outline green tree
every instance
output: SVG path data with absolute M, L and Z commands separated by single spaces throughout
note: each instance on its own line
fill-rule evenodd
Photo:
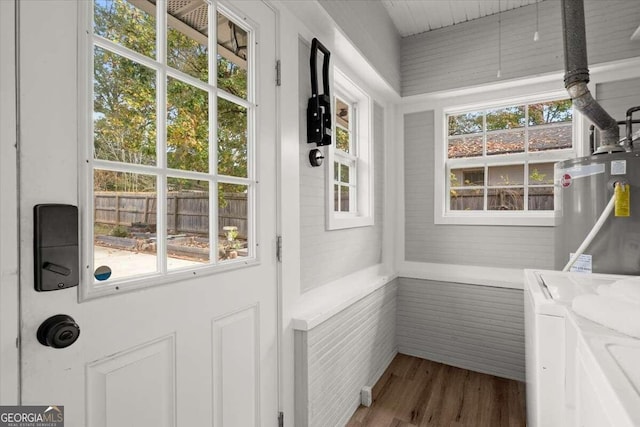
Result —
M 158 76 L 155 71 L 106 49 L 94 47 L 94 156 L 98 159 L 137 164 L 155 165 L 157 161 L 156 145 L 157 133 L 157 100 Z M 209 130 L 211 105 L 208 92 L 175 78 L 169 78 L 166 83 L 167 97 L 166 159 L 168 168 L 205 172 L 209 172 Z M 94 30 L 96 34 L 150 58 L 156 58 L 156 19 L 125 0 L 96 0 L 94 4 Z M 217 101 L 217 139 L 218 173 L 223 175 L 247 177 L 247 108 L 220 97 Z M 179 31 L 169 28 L 167 34 L 167 65 L 205 82 L 209 79 L 207 46 Z M 230 94 L 246 100 L 247 90 L 246 55 L 239 51 L 240 60 L 232 61 L 217 54 L 217 86 Z M 110 190 L 123 187 L 122 183 L 114 181 L 125 175 L 97 171 L 96 176 L 96 188 Z M 142 182 L 132 183 L 127 188 L 154 189 L 153 177 L 127 174 L 127 179 Z M 180 180 L 180 190 L 199 187 L 196 181 Z

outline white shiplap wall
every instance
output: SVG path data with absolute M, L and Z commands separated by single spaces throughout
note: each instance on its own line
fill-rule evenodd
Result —
M 464 23 L 404 38 L 401 43 L 402 96 L 407 96 L 461 87 L 473 86 L 496 82 L 498 66 L 498 35 L 497 14 Z M 533 42 L 536 19 L 536 5 L 527 6 L 502 13 L 502 54 L 501 79 L 510 79 L 563 70 L 563 54 L 560 1 L 549 0 L 539 3 L 539 42 Z M 640 0 L 585 0 L 588 56 L 590 65 L 639 56 L 640 42 L 630 40 L 631 35 L 640 22 Z
M 309 331 L 296 331 L 295 340 L 295 389 L 296 402 L 295 427 L 332 427 L 345 425 L 360 403 L 360 390 L 364 385 L 373 386 L 387 367 L 396 353 L 396 312 L 397 278 Z
M 523 381 L 525 376 L 523 294 L 521 290 L 401 278 L 398 285 L 397 329 L 398 352 L 407 354 L 471 370 Z
M 373 135 L 374 141 L 374 183 L 375 189 L 374 226 L 362 227 L 340 230 L 327 231 L 325 227 L 325 167 L 310 167 L 307 153 L 316 146 L 306 144 L 306 115 L 307 101 L 311 93 L 309 70 L 309 61 L 310 47 L 301 40 L 299 44 L 300 128 L 300 178 L 301 274 L 301 290 L 304 292 L 381 262 L 382 258 L 382 234 L 384 191 L 384 109 L 375 102 L 373 111 L 374 121 Z
M 385 80 L 396 92 L 400 94 L 400 36 L 392 20 L 381 3 L 377 1 L 352 1 L 320 0 L 319 2 L 334 20 L 344 33 L 376 69 Z
M 404 115 L 405 146 L 404 151 L 405 202 L 405 261 L 483 266 L 487 267 L 552 269 L 554 257 L 553 253 L 553 227 L 466 226 L 462 225 L 434 225 L 434 176 L 433 172 L 434 158 L 434 115 L 432 111 Z

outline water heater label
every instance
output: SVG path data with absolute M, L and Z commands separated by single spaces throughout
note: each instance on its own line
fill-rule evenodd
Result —
M 626 173 L 626 160 L 618 160 L 614 161 L 611 161 L 610 169 L 611 171 L 611 175 L 625 175 Z
M 628 184 L 624 184 L 616 183 L 614 192 L 615 196 L 614 213 L 615 217 L 630 217 L 630 188 Z
M 592 255 L 582 254 L 575 262 L 571 268 L 569 272 L 592 273 Z M 574 258 L 575 253 L 570 253 L 570 259 Z

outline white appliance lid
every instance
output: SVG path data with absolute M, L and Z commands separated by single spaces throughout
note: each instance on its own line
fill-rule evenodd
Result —
M 565 304 L 570 304 L 576 296 L 587 294 L 595 294 L 598 286 L 606 284 L 610 284 L 618 279 L 614 276 L 606 276 L 581 273 L 554 273 L 550 272 L 541 274 L 540 277 L 551 298 L 557 302 Z

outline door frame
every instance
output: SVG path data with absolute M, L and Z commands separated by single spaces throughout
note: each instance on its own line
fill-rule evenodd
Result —
M 19 141 L 17 107 L 16 56 L 17 58 L 16 27 L 16 20 L 19 6 L 15 0 L 0 2 L 0 92 L 4 94 L 0 99 L 0 198 L 3 202 L 0 206 L 0 267 L 0 405 L 15 405 L 20 403 L 19 332 L 19 257 L 18 219 L 20 214 L 18 204 L 18 145 Z

